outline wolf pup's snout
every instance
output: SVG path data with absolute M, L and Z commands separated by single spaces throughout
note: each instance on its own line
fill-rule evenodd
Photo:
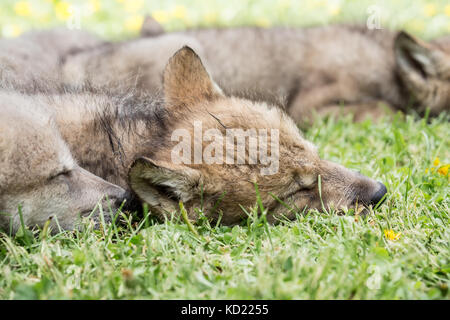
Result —
M 383 183 L 379 182 L 378 183 L 378 188 L 372 196 L 369 202 L 369 205 L 374 205 L 372 206 L 380 205 L 385 202 L 385 197 L 384 197 L 387 192 L 387 188 L 386 187 Z
M 113 185 L 109 188 L 107 193 L 105 194 L 106 198 L 103 200 L 107 200 L 107 203 L 112 206 L 116 209 L 122 208 L 124 211 L 130 205 L 129 202 L 131 202 L 131 194 L 130 192 L 125 190 L 118 186 Z
M 123 204 L 124 200 L 126 204 L 130 199 L 131 198 L 131 194 L 127 191 L 123 191 L 122 193 L 118 194 L 110 199 L 110 200 L 114 202 L 114 204 L 116 207 L 120 207 Z
M 114 205 L 118 208 L 122 208 L 122 211 L 139 211 L 141 208 L 141 204 L 139 200 L 134 193 L 131 192 L 127 190 L 119 196 L 114 198 Z

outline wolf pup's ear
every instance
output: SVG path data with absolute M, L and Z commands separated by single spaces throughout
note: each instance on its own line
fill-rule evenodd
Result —
M 145 157 L 141 157 L 134 161 L 130 168 L 128 175 L 129 183 L 130 187 L 138 196 L 142 200 L 148 203 L 153 212 L 161 215 L 161 217 L 167 212 L 172 212 L 177 210 L 179 201 L 187 202 L 192 199 L 195 191 L 195 186 L 199 184 L 200 175 L 198 171 L 182 165 L 177 165 L 163 161 L 158 161 Z
M 164 90 L 165 100 L 168 107 L 193 106 L 197 104 L 209 101 L 213 101 L 223 96 L 222 91 L 213 81 L 203 65 L 199 56 L 190 48 L 185 46 L 173 55 L 168 62 L 165 68 L 163 77 L 164 83 Z
M 400 74 L 404 77 L 406 81 L 412 82 L 418 85 L 424 82 L 428 78 L 438 76 L 443 65 L 444 59 L 444 53 L 440 50 L 423 41 L 419 40 L 405 32 L 403 30 L 396 36 L 394 44 L 395 55 Z
M 147 15 L 144 20 L 141 28 L 140 33 L 141 37 L 156 37 L 161 35 L 165 33 L 165 32 L 162 26 L 151 16 Z

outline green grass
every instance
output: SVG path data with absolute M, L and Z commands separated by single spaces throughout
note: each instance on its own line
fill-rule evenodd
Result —
M 288 25 L 303 26 L 323 24 L 334 22 L 356 22 L 365 24 L 373 9 L 378 10 L 382 28 L 404 29 L 414 34 L 429 38 L 450 33 L 450 6 L 447 0 L 279 0 L 169 0 L 159 1 L 137 0 L 2 0 L 0 4 L 0 36 L 14 36 L 33 28 L 46 28 L 76 22 L 76 19 L 71 19 L 71 13 L 79 12 L 81 27 L 111 39 L 118 39 L 137 34 L 144 15 L 152 15 L 169 31 L 183 29 L 187 27 L 212 26 L 261 25 L 259 26 Z M 69 11 L 71 4 L 73 11 Z
M 129 218 L 120 217 L 121 222 L 94 231 L 88 222 L 80 232 L 62 232 L 52 236 L 38 230 L 30 241 L 23 232 L 12 238 L 4 234 L 0 234 L 0 298 L 7 299 L 31 298 L 36 299 L 137 299 L 141 298 L 164 299 L 378 299 L 449 299 L 450 266 L 449 183 L 448 177 L 425 169 L 433 167 L 433 160 L 439 155 L 441 162 L 449 159 L 449 122 L 443 117 L 428 122 L 419 119 L 395 117 L 375 124 L 369 121 L 354 124 L 349 118 L 318 121 L 306 132 L 306 136 L 317 144 L 323 157 L 360 170 L 365 174 L 385 182 L 389 190 L 387 201 L 378 211 L 372 212 L 365 218 L 352 215 L 340 216 L 330 213 L 311 212 L 292 222 L 285 222 L 275 226 L 265 224 L 263 217 L 256 218 L 257 209 L 247 221 L 236 227 L 211 226 L 203 219 L 194 223 L 195 233 L 180 219 L 173 218 L 163 223 L 156 223 L 145 220 L 132 222 Z M 402 235 L 397 241 L 385 239 L 384 230 L 391 230 Z
M 23 231 L 12 237 L 0 232 L 0 299 L 109 299 L 113 298 L 190 299 L 337 299 L 449 299 L 450 270 L 449 177 L 432 170 L 434 158 L 439 157 L 442 165 L 450 162 L 449 115 L 428 122 L 410 116 L 405 119 L 398 116 L 375 123 L 369 122 L 353 123 L 350 118 L 319 120 L 305 132 L 306 136 L 318 145 L 322 157 L 342 164 L 384 182 L 389 191 L 386 203 L 378 210 L 363 218 L 352 215 L 340 216 L 330 213 L 311 212 L 292 222 L 285 222 L 275 226 L 266 224 L 263 217 L 256 217 L 258 208 L 247 221 L 237 227 L 211 226 L 203 219 L 189 226 L 180 218 L 158 223 L 121 216 L 116 223 L 94 231 L 88 220 L 81 231 L 49 235 L 47 230 Z M 82 18 L 82 26 L 112 40 L 137 34 L 136 22 L 145 14 L 153 13 L 168 30 L 204 25 L 275 24 L 306 25 L 342 21 L 366 21 L 368 5 L 375 3 L 383 9 L 382 26 L 403 28 L 426 38 L 445 34 L 450 32 L 450 9 L 445 1 L 313 1 L 190 1 L 148 1 L 142 8 L 125 10 L 122 3 L 115 1 L 99 1 L 101 8 Z M 16 1 L 6 0 L 0 4 L 0 26 L 3 36 L 16 35 L 32 28 L 41 28 L 64 24 L 66 18 L 56 16 L 55 9 L 59 3 L 81 3 L 81 1 L 26 1 L 33 8 L 26 16 L 14 13 Z M 385 229 L 400 233 L 399 240 L 388 240 L 384 234 Z

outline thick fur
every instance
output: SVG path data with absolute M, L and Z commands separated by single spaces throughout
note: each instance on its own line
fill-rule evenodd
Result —
M 446 37 L 437 41 L 433 44 L 426 43 L 407 34 L 402 32 L 397 35 L 395 42 L 395 50 L 398 74 L 407 90 L 411 93 L 412 105 L 416 106 L 417 111 L 424 113 L 428 106 L 432 115 L 436 115 L 444 111 L 450 111 L 450 38 Z
M 255 184 L 258 185 L 264 206 L 269 209 L 268 220 L 274 221 L 282 216 L 293 219 L 296 212 L 308 209 L 355 207 L 359 204 L 374 204 L 385 191 L 380 183 L 341 166 L 320 159 L 315 147 L 302 137 L 293 120 L 281 109 L 270 104 L 257 102 L 227 95 L 214 83 L 197 55 L 192 49 L 185 47 L 177 52 L 168 62 L 163 75 L 163 100 L 159 101 L 148 95 L 131 90 L 123 94 L 84 89 L 82 93 L 68 92 L 56 95 L 34 94 L 33 100 L 41 101 L 54 110 L 55 118 L 63 137 L 81 166 L 97 175 L 126 188 L 130 188 L 144 201 L 148 203 L 152 212 L 159 217 L 164 217 L 167 212 L 177 211 L 179 201 L 183 201 L 190 217 L 195 218 L 199 207 L 213 221 L 223 214 L 222 223 L 235 224 L 247 215 L 240 207 L 249 208 L 254 206 L 256 197 Z M 177 143 L 171 139 L 174 130 L 183 129 L 193 134 L 193 121 L 201 121 L 204 130 L 215 129 L 222 132 L 227 128 L 246 129 L 279 129 L 279 169 L 274 175 L 261 175 L 261 164 L 177 164 L 172 161 L 171 154 Z M 321 194 L 318 185 L 319 175 L 321 180 Z M 277 198 L 284 202 L 290 209 L 281 204 Z
M 253 27 L 190 30 L 104 46 L 95 50 L 67 56 L 63 68 L 63 78 L 67 83 L 80 84 L 87 80 L 100 84 L 110 85 L 127 83 L 134 84 L 139 88 L 155 92 L 161 89 L 161 77 L 165 62 L 182 45 L 189 45 L 199 54 L 211 74 L 226 93 L 246 98 L 285 105 L 288 112 L 297 122 L 305 122 L 314 114 L 324 115 L 350 111 L 354 112 L 357 120 L 368 116 L 376 117 L 388 110 L 399 110 L 406 111 L 412 108 L 421 114 L 429 106 L 432 116 L 449 109 L 448 93 L 450 84 L 446 65 L 450 62 L 448 39 L 444 38 L 434 43 L 425 43 L 415 39 L 417 46 L 405 45 L 404 34 L 382 30 L 369 30 L 362 26 L 335 25 L 324 27 L 302 28 L 286 28 L 282 27 L 266 29 Z M 420 67 L 420 63 L 411 63 L 411 67 L 405 70 L 403 52 L 413 59 L 422 46 L 427 48 L 427 55 L 437 56 L 431 62 L 438 72 L 427 73 L 433 69 Z M 428 98 L 436 87 L 437 82 L 439 97 L 432 99 Z M 420 86 L 412 79 L 416 74 L 423 78 Z
M 108 220 L 109 208 L 116 209 L 125 196 L 125 190 L 119 187 L 107 182 L 78 166 L 52 118 L 44 102 L 10 91 L 0 91 L 0 228 L 16 232 L 21 225 L 20 212 L 26 226 L 32 227 L 36 225 L 42 227 L 48 219 L 52 219 L 53 231 L 58 226 L 64 229 L 73 229 L 76 225 L 79 216 L 90 214 L 101 200 Z M 95 218 L 99 219 L 96 212 Z
M 68 54 L 96 47 L 104 43 L 99 38 L 87 32 L 60 28 L 57 29 L 29 32 L 17 38 L 9 39 L 0 39 L 0 80 L 3 82 L 7 81 L 26 88 L 36 84 L 36 78 L 40 81 L 51 79 L 54 81 L 58 80 L 60 72 L 61 59 Z

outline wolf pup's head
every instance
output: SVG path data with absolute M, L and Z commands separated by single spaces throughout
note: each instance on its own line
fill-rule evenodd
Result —
M 53 227 L 59 226 L 64 229 L 74 229 L 79 217 L 90 214 L 102 199 L 105 212 L 105 219 L 109 218 L 109 208 L 116 209 L 124 199 L 126 192 L 121 188 L 109 183 L 79 167 L 75 162 L 67 146 L 61 137 L 52 119 L 31 100 L 14 93 L 0 93 L 1 102 L 0 107 L 0 227 L 15 232 L 20 228 L 22 221 L 26 226 L 33 227 L 37 225 L 41 227 L 51 218 Z
M 413 102 L 418 111 L 422 113 L 429 107 L 431 115 L 437 115 L 441 112 L 450 110 L 450 45 L 435 43 L 427 43 L 413 37 L 405 32 L 400 32 L 397 36 L 395 40 L 394 46 L 398 72 L 401 79 L 409 93 L 414 98 Z
M 196 217 L 196 207 L 214 221 L 223 212 L 222 223 L 235 224 L 247 215 L 243 210 L 254 206 L 257 196 L 256 185 L 263 204 L 268 210 L 268 220 L 273 221 L 282 216 L 292 219 L 305 209 L 351 208 L 357 205 L 376 205 L 385 195 L 386 189 L 383 184 L 336 164 L 320 159 L 316 148 L 302 137 L 292 119 L 277 107 L 238 98 L 225 96 L 217 85 L 213 82 L 196 53 L 188 47 L 184 47 L 169 60 L 164 73 L 164 85 L 165 103 L 170 115 L 169 131 L 159 144 L 158 150 L 136 160 L 131 167 L 129 173 L 130 186 L 142 200 L 148 203 L 152 212 L 160 215 L 177 210 L 178 202 L 182 201 L 191 217 Z

